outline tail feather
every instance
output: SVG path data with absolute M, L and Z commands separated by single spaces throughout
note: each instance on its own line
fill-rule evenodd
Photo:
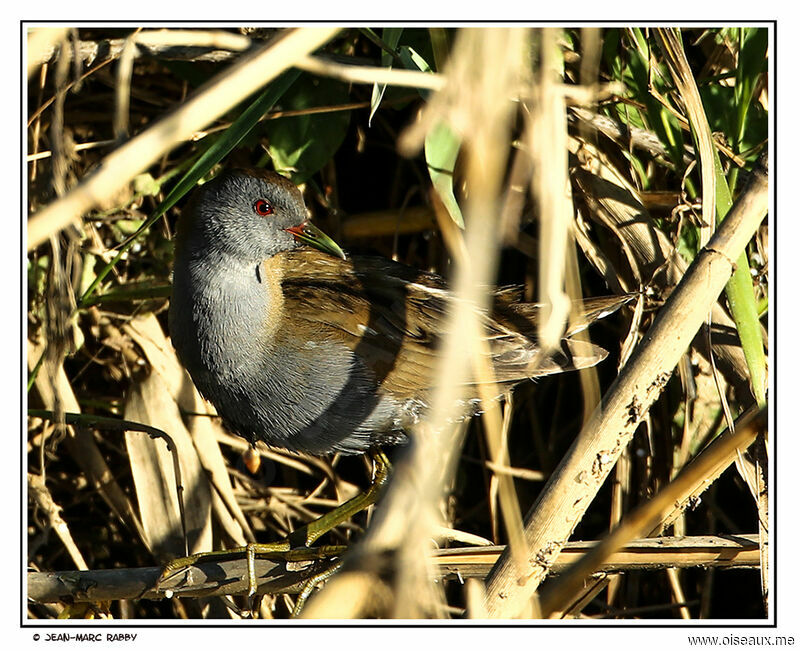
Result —
M 565 338 L 562 342 L 561 348 L 550 352 L 545 352 L 533 345 L 525 350 L 518 349 L 492 357 L 496 381 L 503 384 L 518 382 L 522 380 L 590 367 L 596 365 L 607 357 L 608 352 L 599 346 L 570 338 Z

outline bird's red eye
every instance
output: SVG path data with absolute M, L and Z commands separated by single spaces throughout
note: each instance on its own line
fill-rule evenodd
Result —
M 255 201 L 254 206 L 253 206 L 256 213 L 261 216 L 267 216 L 273 214 L 274 210 L 272 205 L 267 200 L 263 199 L 259 199 Z

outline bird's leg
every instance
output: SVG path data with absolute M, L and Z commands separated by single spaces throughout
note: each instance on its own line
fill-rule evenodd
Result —
M 302 527 L 289 536 L 289 540 L 294 543 L 298 540 L 294 536 L 298 536 L 307 547 L 324 534 L 376 502 L 389 478 L 391 466 L 385 454 L 377 448 L 369 453 L 373 461 L 373 477 L 369 488 L 322 517 Z M 293 618 L 297 618 L 314 589 L 341 569 L 343 563 L 339 559 L 329 567 L 305 581 L 299 594 L 292 613 Z
M 326 546 L 310 549 L 310 545 L 326 533 L 376 502 L 389 478 L 391 465 L 386 456 L 381 450 L 375 449 L 369 452 L 373 462 L 373 477 L 369 488 L 317 519 L 304 525 L 290 534 L 286 539 L 273 543 L 249 543 L 245 546 L 226 550 L 202 552 L 173 560 L 166 564 L 157 582 L 157 586 L 200 561 L 218 561 L 240 558 L 244 555 L 247 560 L 248 594 L 249 599 L 256 593 L 257 585 L 255 570 L 255 558 L 273 558 L 288 561 L 297 561 L 321 559 L 341 554 L 346 548 L 342 546 Z M 304 589 L 310 594 L 311 589 L 328 576 L 329 569 L 306 581 Z
M 317 519 L 302 526 L 290 534 L 287 539 L 292 548 L 299 547 L 308 547 L 323 535 L 349 519 L 354 515 L 366 509 L 377 501 L 390 475 L 391 465 L 384 452 L 378 449 L 374 449 L 369 452 L 373 462 L 373 477 L 369 488 Z

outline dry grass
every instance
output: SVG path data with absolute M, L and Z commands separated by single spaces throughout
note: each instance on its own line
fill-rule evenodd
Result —
M 157 565 L 185 553 L 277 540 L 363 488 L 371 470 L 358 458 L 316 458 L 263 448 L 255 460 L 244 442 L 225 431 L 178 363 L 165 330 L 172 234 L 183 200 L 142 233 L 138 230 L 203 151 L 223 138 L 256 91 L 293 65 L 306 72 L 222 164 L 255 165 L 276 157 L 276 130 L 305 124 L 309 151 L 296 163 L 313 216 L 352 253 L 379 253 L 448 276 L 460 301 L 450 318 L 458 335 L 444 341 L 437 398 L 407 449 L 394 451 L 395 476 L 380 504 L 325 537 L 325 545 L 347 545 L 343 569 L 315 592 L 302 613 L 305 618 L 764 617 L 768 525 L 763 412 L 719 437 L 734 418 L 758 412 L 750 379 L 754 356 L 742 350 L 723 289 L 742 250 L 755 279 L 750 292 L 765 304 L 769 263 L 766 178 L 757 166 L 759 124 L 744 123 L 739 139 L 720 146 L 726 174 L 715 177 L 712 131 L 722 129 L 707 95 L 729 97 L 730 79 L 747 79 L 751 119 L 766 102 L 766 86 L 752 41 L 717 30 L 648 35 L 640 30 L 407 29 L 388 68 L 377 45 L 389 32 L 306 28 L 295 30 L 49 30 L 29 37 L 28 365 L 33 379 L 27 403 L 42 410 L 29 417 L 28 591 L 31 619 L 86 615 L 67 601 L 92 602 L 91 613 L 118 618 L 238 618 L 247 605 L 241 558 L 191 569 L 192 586 L 174 584 L 172 600 L 153 590 Z M 494 381 L 479 344 L 480 325 L 468 305 L 490 305 L 486 286 L 522 284 L 527 300 L 545 303 L 540 334 L 543 350 L 557 346 L 579 297 L 634 291 L 631 304 L 585 334 L 611 352 L 598 368 L 526 383 L 470 423 L 453 425 L 451 407 L 467 377 Z M 261 618 L 287 618 L 304 581 L 331 563 L 328 554 L 257 560 Z M 444 123 L 461 139 L 454 189 L 467 226 L 462 233 L 432 189 L 424 158 L 426 136 Z M 689 264 L 714 223 L 714 183 L 729 180 L 737 203 L 706 249 Z M 127 419 L 166 432 L 175 445 L 115 426 L 101 418 Z M 368 128 L 372 82 L 390 87 Z M 91 300 L 80 300 L 104 266 L 120 257 Z M 737 185 L 727 153 L 744 164 L 748 182 Z M 412 53 L 437 72 L 403 69 Z M 598 540 L 612 532 L 592 553 L 575 540 Z M 689 123 L 698 129 L 698 155 L 690 145 Z M 44 571 L 68 572 L 55 584 Z

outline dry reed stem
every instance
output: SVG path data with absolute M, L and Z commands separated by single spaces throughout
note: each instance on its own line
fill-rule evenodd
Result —
M 729 568 L 746 568 L 753 569 L 759 566 L 758 534 L 741 534 L 734 536 L 697 536 L 642 538 L 629 541 L 605 557 L 594 569 L 594 573 L 616 573 L 634 570 L 658 570 L 668 568 L 712 567 Z M 442 577 L 451 579 L 485 578 L 506 546 L 494 545 L 474 548 L 455 548 L 438 550 L 434 559 Z M 559 576 L 558 580 L 583 558 L 594 550 L 603 541 L 577 541 L 567 543 L 552 567 L 552 573 Z
M 679 609 L 680 615 L 682 619 L 691 619 L 691 615 L 689 609 L 685 604 L 686 600 L 680 581 L 680 572 L 675 568 L 667 568 L 666 572 L 670 587 L 673 593 L 673 601 L 681 605 Z
M 28 494 L 35 502 L 39 510 L 46 515 L 49 527 L 55 531 L 78 570 L 88 570 L 88 567 L 70 532 L 69 527 L 61 516 L 61 507 L 55 503 L 42 475 L 27 474 Z
M 570 150 L 582 160 L 584 167 L 573 170 L 573 179 L 579 188 L 593 220 L 610 229 L 619 240 L 638 283 L 650 287 L 666 295 L 682 276 L 689 264 L 677 252 L 665 233 L 654 226 L 653 221 L 638 198 L 638 193 L 598 150 L 590 144 L 571 137 Z M 742 404 L 749 404 L 752 400 L 747 366 L 741 346 L 735 336 L 735 325 L 724 309 L 716 301 L 712 307 L 711 340 L 714 357 L 727 382 L 733 386 Z M 702 332 L 692 344 L 705 356 L 709 357 L 705 323 Z
M 135 176 L 170 150 L 175 144 L 183 141 L 273 79 L 304 56 L 329 40 L 338 30 L 334 28 L 314 28 L 298 28 L 290 31 L 282 38 L 244 57 L 219 74 L 181 106 L 161 119 L 106 157 L 98 168 L 86 177 L 66 195 L 38 211 L 28 219 L 28 250 L 36 248 L 50 236 L 70 224 L 76 223 L 87 210 L 111 197 Z
M 131 83 L 136 50 L 136 33 L 125 39 L 125 45 L 120 54 L 116 69 L 115 98 L 115 114 L 113 120 L 114 137 L 120 141 L 124 140 L 128 135 Z
M 464 324 L 463 342 L 472 342 L 470 359 L 472 372 L 480 400 L 485 407 L 481 416 L 484 427 L 485 438 L 490 458 L 489 464 L 495 467 L 505 467 L 509 462 L 507 443 L 513 408 L 512 394 L 507 392 L 502 415 L 496 398 L 500 393 L 491 363 L 491 352 L 488 342 L 483 339 L 480 322 L 473 318 Z M 497 534 L 497 520 L 495 506 L 499 497 L 500 511 L 509 541 L 509 548 L 519 563 L 526 563 L 526 552 L 521 510 L 511 473 L 494 473 L 490 482 L 489 496 L 493 536 Z M 452 258 L 460 265 L 470 265 L 470 255 L 464 237 L 442 205 L 436 201 L 436 214 L 443 237 L 449 248 Z
M 246 36 L 224 31 L 215 31 L 163 29 L 164 30 L 154 30 L 142 31 L 135 36 L 135 43 L 149 47 L 163 47 L 172 46 L 195 47 L 205 47 L 236 52 L 242 52 L 250 48 L 252 44 L 251 40 Z
M 470 374 L 471 358 L 463 352 L 479 350 L 472 337 L 480 331 L 474 306 L 488 308 L 490 298 L 484 288 L 492 284 L 500 236 L 495 217 L 499 212 L 502 176 L 508 151 L 501 143 L 509 143 L 509 123 L 514 105 L 496 99 L 510 96 L 518 89 L 528 35 L 525 30 L 488 30 L 461 30 L 446 72 L 447 86 L 432 97 L 422 117 L 403 137 L 407 145 L 421 143 L 427 129 L 446 119 L 453 126 L 470 125 L 463 133 L 470 193 L 465 209 L 467 259 L 457 264 L 452 292 L 460 299 L 452 302 L 444 330 L 455 334 L 444 339 L 429 413 L 414 433 L 410 449 L 398 465 L 392 481 L 373 522 L 363 541 L 351 551 L 351 565 L 371 569 L 376 560 L 390 551 L 395 562 L 394 603 L 389 615 L 404 618 L 445 614 L 437 605 L 439 598 L 430 579 L 430 538 L 441 516 L 438 512 L 446 479 L 460 444 L 460 427 L 454 426 L 454 408 L 464 396 L 464 381 Z M 332 577 L 329 586 L 310 601 L 302 616 L 310 619 L 355 615 L 352 609 L 333 595 L 340 594 L 337 584 L 347 580 L 347 575 L 354 571 L 346 563 L 342 574 Z M 369 604 L 368 592 L 383 585 L 375 579 L 364 585 L 365 593 L 350 596 L 356 601 Z
M 136 37 L 136 43 L 144 47 L 135 49 L 137 57 L 144 53 L 152 57 L 162 57 L 172 59 L 190 59 L 194 61 L 219 61 L 232 57 L 235 53 L 247 50 L 252 44 L 251 40 L 243 35 L 222 31 L 164 29 L 141 31 Z M 99 56 L 114 58 L 118 57 L 126 44 L 127 38 L 106 39 L 99 42 L 89 41 L 79 41 L 76 45 L 76 52 L 71 49 L 65 53 L 69 60 L 76 54 L 81 62 L 91 65 Z M 31 48 L 32 36 L 28 48 L 28 65 L 33 68 L 50 62 L 63 54 L 51 43 Z M 196 48 L 210 49 L 210 52 L 198 54 Z M 44 30 L 35 29 L 34 34 Z
M 482 339 L 480 330 L 471 334 L 472 340 L 477 344 L 472 349 L 472 364 L 482 403 L 487 406 L 482 415 L 487 445 L 492 462 L 496 465 L 507 465 L 508 459 L 507 442 L 513 408 L 510 392 L 507 396 L 501 417 L 499 405 L 494 397 L 499 394 L 490 362 L 491 357 L 488 342 Z M 508 538 L 510 553 L 522 567 L 527 559 L 522 514 L 515 488 L 513 476 L 507 473 L 493 475 L 491 485 L 496 487 L 496 494 L 499 499 L 500 511 Z M 473 320 L 472 326 L 477 328 L 479 324 Z
M 612 468 L 640 422 L 663 389 L 679 359 L 691 342 L 733 271 L 733 262 L 754 234 L 767 211 L 769 199 L 768 182 L 765 172 L 758 168 L 752 175 L 747 187 L 706 247 L 701 251 L 665 304 L 654 323 L 593 414 L 548 482 L 526 518 L 526 532 L 532 571 L 523 574 L 507 555 L 503 556 L 487 581 L 487 610 L 492 617 L 514 617 L 535 591 Z
M 484 609 L 483 605 L 485 597 L 485 587 L 482 581 L 474 579 L 467 579 L 465 583 L 465 597 L 467 617 L 471 619 L 486 619 L 487 615 Z
M 757 505 L 759 522 L 760 579 L 765 612 L 769 613 L 769 563 L 770 559 L 769 548 L 770 544 L 769 537 L 769 515 L 768 470 L 769 466 L 768 459 L 768 449 L 766 437 L 762 437 L 757 442 L 755 448 L 757 497 L 756 501 Z
M 662 518 L 660 523 L 648 532 L 648 536 L 656 536 L 669 527 L 677 523 L 686 510 L 698 502 L 703 492 L 714 483 L 723 472 L 733 463 L 739 455 L 739 451 L 735 450 L 727 456 L 719 454 L 719 448 L 727 445 L 727 440 L 733 434 L 727 429 L 717 436 L 684 467 L 680 472 L 691 472 L 690 468 L 696 464 L 705 464 L 707 458 L 717 459 L 717 463 L 702 476 L 696 475 L 696 480 L 694 484 L 687 487 L 685 492 L 676 498 L 670 510 Z M 749 417 L 756 413 L 758 407 L 755 405 L 739 418 Z
M 573 565 L 553 586 L 543 591 L 541 598 L 541 606 L 544 616 L 558 616 L 576 591 L 580 589 L 586 577 L 594 571 L 613 553 L 631 540 L 645 533 L 662 520 L 673 504 L 695 484 L 716 468 L 722 462 L 741 449 L 746 449 L 767 425 L 767 409 L 762 409 L 741 420 L 734 433 L 719 446 L 715 455 L 706 455 L 701 461 L 689 465 L 669 484 L 649 501 L 645 502 L 628 514 L 614 530 L 588 553 Z
M 305 56 L 292 64 L 298 68 L 318 75 L 325 76 L 353 83 L 370 84 L 381 84 L 433 90 L 439 90 L 443 88 L 446 82 L 444 76 L 440 74 L 404 69 L 394 69 L 376 66 L 349 65 L 335 62 L 321 57 Z
M 246 561 L 242 560 L 217 560 L 199 563 L 189 568 L 184 575 L 165 581 L 156 589 L 156 585 L 164 567 L 121 568 L 83 571 L 33 572 L 27 574 L 27 598 L 40 603 L 49 603 L 66 600 L 71 600 L 76 602 L 127 599 L 162 599 L 166 596 L 178 596 L 197 597 L 227 595 L 244 595 L 248 591 Z M 288 563 L 284 561 L 256 559 L 256 569 L 261 593 L 279 594 L 299 592 L 304 581 L 318 569 L 315 564 Z
M 631 541 L 607 557 L 596 571 L 603 573 L 615 573 L 636 570 L 658 570 L 666 568 L 756 568 L 759 564 L 758 534 L 744 534 L 735 536 L 701 536 L 646 538 Z M 163 568 L 157 567 L 78 571 L 32 572 L 27 574 L 28 596 L 39 603 L 52 603 L 64 600 L 77 602 L 132 598 L 163 598 L 165 590 L 157 591 L 152 587 Z M 434 552 L 433 560 L 436 576 L 449 580 L 464 580 L 467 587 L 468 616 L 484 619 L 488 616 L 483 610 L 484 579 L 506 547 L 492 545 L 479 547 L 442 549 Z M 247 592 L 245 559 L 202 561 L 190 569 L 190 577 L 181 588 L 181 596 L 241 595 Z M 373 606 L 377 614 L 392 601 L 388 586 L 380 583 L 380 594 L 373 598 L 370 593 L 376 585 L 374 577 L 367 572 L 351 572 L 329 597 L 342 601 L 342 608 L 337 615 L 355 617 L 368 613 Z M 259 594 L 297 593 L 312 567 L 287 566 L 284 562 L 258 558 L 255 563 Z M 568 542 L 552 569 L 555 574 L 562 573 L 598 545 L 599 541 Z M 482 596 L 479 604 L 474 601 L 476 595 Z
M 371 238 L 397 234 L 399 235 L 422 232 L 432 229 L 436 223 L 436 218 L 433 210 L 429 206 L 421 205 L 419 206 L 411 206 L 401 211 L 394 209 L 356 214 L 348 216 L 342 224 L 342 235 L 347 240 L 362 238 Z
M 80 426 L 67 426 L 67 434 L 64 444 L 72 457 L 85 474 L 87 480 L 124 524 L 136 532 L 139 536 L 143 536 L 142 527 L 130 498 L 125 493 L 115 479 L 115 475 L 109 467 L 92 434 L 88 428 Z M 81 409 L 62 364 L 54 372 L 55 381 L 54 386 L 48 381 L 46 373 L 38 373 L 35 382 L 35 387 L 46 409 L 55 410 L 57 394 L 64 412 L 80 413 Z M 28 367 L 31 372 L 44 352 L 45 346 L 28 341 Z
M 540 77 L 534 87 L 534 103 L 528 139 L 534 165 L 532 187 L 538 206 L 539 223 L 538 290 L 543 307 L 538 329 L 538 339 L 542 348 L 541 355 L 547 355 L 559 347 L 567 325 L 572 305 L 571 299 L 582 295 L 572 227 L 574 210 L 569 176 L 566 101 L 566 85 L 561 83 L 563 75 L 563 61 L 557 38 L 561 30 L 553 28 L 542 29 Z M 582 391 L 585 422 L 600 397 L 599 381 L 595 369 L 589 368 L 579 372 Z M 577 334 L 575 340 L 589 343 L 589 334 L 585 331 Z M 585 99 L 591 102 L 595 99 L 591 92 L 585 92 Z M 590 86 L 582 90 L 592 91 Z
M 55 50 L 57 44 L 63 41 L 70 29 L 66 27 L 43 27 L 29 30 L 26 42 L 27 74 L 29 78 L 39 67 L 42 63 L 47 61 Z
M 135 383 L 128 392 L 124 413 L 124 419 L 159 428 L 169 433 L 176 447 L 184 493 L 187 541 L 185 541 L 176 485 L 173 455 L 161 440 L 154 440 L 137 432 L 125 432 L 125 440 L 147 547 L 159 561 L 165 562 L 181 555 L 212 550 L 211 511 L 211 489 L 206 472 L 201 464 L 189 433 L 182 422 L 178 407 L 158 375 L 153 373 L 140 382 Z
M 541 29 L 541 64 L 538 82 L 534 88 L 535 103 L 533 108 L 531 136 L 531 151 L 534 161 L 533 190 L 538 205 L 539 223 L 539 241 L 538 292 L 544 309 L 538 328 L 538 337 L 542 347 L 542 354 L 546 355 L 559 346 L 569 317 L 571 302 L 565 290 L 565 275 L 567 248 L 571 241 L 570 232 L 573 210 L 568 171 L 568 161 L 566 107 L 563 94 L 559 93 L 556 87 L 561 78 L 563 65 L 556 36 L 561 30 L 556 28 Z

